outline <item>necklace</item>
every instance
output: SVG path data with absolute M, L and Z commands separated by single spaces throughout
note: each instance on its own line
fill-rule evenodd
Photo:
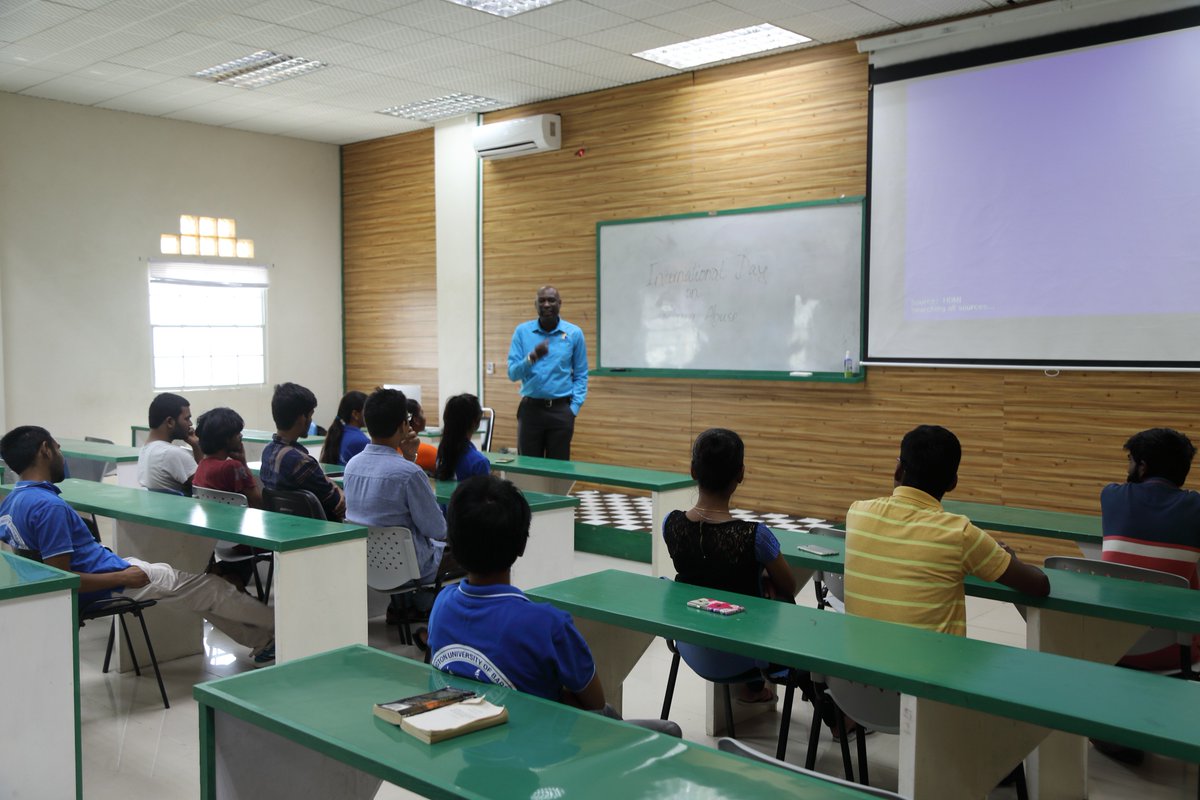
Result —
M 714 521 L 705 514 L 710 514 L 723 515 L 733 517 L 727 509 L 725 510 L 706 508 L 694 505 L 693 510 L 700 512 L 699 515 L 703 521 Z

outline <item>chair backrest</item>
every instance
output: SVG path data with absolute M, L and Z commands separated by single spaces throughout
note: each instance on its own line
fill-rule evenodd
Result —
M 111 462 L 105 462 L 104 477 L 115 475 L 117 471 L 117 463 L 109 461 Z M 85 435 L 84 440 L 90 442 L 106 444 L 115 444 L 112 440 L 100 437 L 96 437 Z
M 1123 579 L 1188 589 L 1190 585 L 1188 579 L 1177 574 L 1113 562 L 1075 557 L 1052 556 L 1045 559 L 1044 565 L 1045 569 L 1058 569 L 1071 572 Z M 1126 655 L 1139 655 L 1157 652 L 1167 647 L 1178 644 L 1190 646 L 1191 634 L 1178 632 L 1167 629 L 1154 628 L 1149 630 L 1132 646 Z
M 327 519 L 324 509 L 315 495 L 307 490 L 283 490 L 264 487 L 262 491 L 265 509 L 271 511 L 322 520 Z
M 69 476 L 73 478 L 97 482 L 102 481 L 106 474 L 107 467 L 111 462 L 100 461 L 75 457 L 65 456 L 64 460 Z M 115 463 L 113 467 L 115 472 Z
M 690 644 L 682 641 L 676 641 L 676 647 L 683 661 L 698 675 L 706 680 L 719 683 L 747 680 L 747 675 L 766 666 L 765 662 L 741 655 Z
M 193 498 L 213 501 L 236 507 L 248 507 L 248 498 L 243 494 L 208 488 L 206 487 L 193 486 Z
M 479 449 L 484 452 L 490 452 L 493 435 L 495 415 L 494 409 L 487 407 L 483 407 L 480 429 L 482 432 L 482 440 Z
M 866 728 L 892 734 L 898 734 L 900 729 L 900 693 L 844 679 L 829 675 L 825 678 L 829 692 L 839 707 L 847 716 Z
M 755 761 L 775 766 L 796 773 L 802 774 L 824 782 L 854 790 L 854 794 L 863 795 L 891 800 L 905 800 L 901 795 L 880 788 L 863 785 L 801 767 L 775 758 L 728 737 L 722 737 L 717 744 L 719 750 L 742 756 Z
M 421 575 L 411 531 L 407 527 L 369 527 L 367 541 L 367 586 L 374 590 L 387 592 L 418 580 Z

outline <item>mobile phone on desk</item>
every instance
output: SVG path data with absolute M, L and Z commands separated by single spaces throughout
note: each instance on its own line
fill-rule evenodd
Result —
M 693 599 L 686 604 L 690 607 L 723 615 L 730 615 L 739 613 L 745 610 L 742 606 L 722 601 L 706 598 Z
M 503 457 L 499 457 L 494 459 L 494 463 L 504 464 L 511 463 L 515 460 L 513 456 L 507 456 Z
M 836 555 L 840 552 L 837 550 L 831 549 L 816 545 L 806 545 L 797 545 L 797 550 L 809 553 L 813 555 L 825 557 Z

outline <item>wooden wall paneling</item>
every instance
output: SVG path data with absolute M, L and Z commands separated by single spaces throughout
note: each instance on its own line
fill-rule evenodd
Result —
M 533 317 L 536 287 L 553 282 L 563 294 L 564 317 L 583 327 L 595 366 L 595 222 L 800 201 L 865 193 L 867 59 L 845 44 L 815 48 L 500 112 L 488 121 L 540 113 L 563 114 L 563 151 L 484 164 L 483 233 L 484 358 L 497 366 L 484 382 L 485 399 L 498 413 L 495 446 L 514 446 L 518 388 L 506 379 L 506 359 L 513 326 Z M 595 376 L 576 430 L 573 452 L 581 460 L 639 465 L 687 472 L 694 435 L 715 424 L 737 430 L 747 443 L 748 475 L 735 500 L 744 507 L 841 519 L 851 501 L 889 493 L 901 435 L 919 423 L 945 424 L 959 436 L 965 452 L 955 498 L 1096 513 L 1098 489 L 1126 472 L 1121 445 L 1128 434 L 1162 424 L 1200 436 L 1200 408 L 1193 402 L 1196 375 L 1165 373 L 1063 373 L 1051 379 L 1039 371 L 869 368 L 866 383 L 853 385 L 746 381 L 651 380 L 621 376 Z M 391 264 L 370 237 L 426 236 L 432 248 L 432 227 L 414 230 L 395 205 L 414 198 L 385 196 L 381 171 L 419 169 L 414 153 L 433 144 L 401 137 L 348 147 L 347 168 L 347 310 L 366 302 L 364 283 L 383 279 Z M 387 318 L 378 310 L 347 334 L 348 363 L 356 376 L 380 369 L 372 359 L 396 356 L 395 369 L 418 369 L 424 362 L 368 338 Z M 1070 552 L 1072 546 L 1002 534 L 1026 553 Z
M 440 416 L 437 379 L 436 292 L 436 250 L 433 130 L 422 131 L 343 147 L 343 203 L 344 301 L 347 387 L 367 391 L 382 383 L 419 383 L 430 422 Z

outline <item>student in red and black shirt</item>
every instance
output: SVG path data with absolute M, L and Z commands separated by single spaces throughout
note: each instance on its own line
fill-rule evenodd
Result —
M 204 457 L 198 465 L 192 480 L 194 486 L 246 495 L 250 507 L 263 508 L 261 491 L 247 466 L 242 439 L 243 419 L 236 411 L 225 407 L 218 407 L 203 414 L 198 418 L 196 431 Z

